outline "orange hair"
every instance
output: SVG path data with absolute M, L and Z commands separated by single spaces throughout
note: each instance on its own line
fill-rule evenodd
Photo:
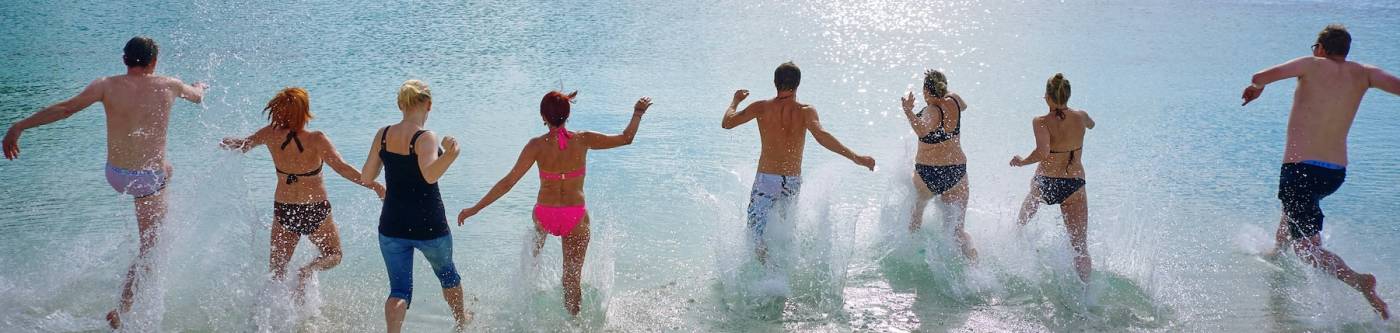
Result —
M 268 103 L 264 110 L 272 126 L 279 129 L 302 130 L 313 116 L 309 109 L 309 96 L 305 89 L 298 87 L 288 87 L 278 92 Z

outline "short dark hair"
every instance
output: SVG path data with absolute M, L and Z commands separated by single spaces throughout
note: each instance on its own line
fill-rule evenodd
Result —
M 129 67 L 147 67 L 155 61 L 159 52 L 159 48 L 157 44 L 153 39 L 143 36 L 137 36 L 129 40 L 123 49 L 124 53 L 123 59 L 125 64 Z
M 1330 24 L 1323 29 L 1318 35 L 1317 42 L 1322 48 L 1325 54 L 1331 56 L 1340 56 L 1345 57 L 1349 52 L 1351 37 L 1345 26 L 1340 24 Z
M 774 73 L 774 84 L 778 91 L 795 91 L 800 84 L 801 74 L 799 67 L 791 61 L 788 61 L 778 66 Z

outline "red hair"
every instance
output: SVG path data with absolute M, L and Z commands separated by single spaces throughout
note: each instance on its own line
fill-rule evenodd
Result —
M 270 123 L 274 128 L 283 129 L 288 129 L 296 131 L 303 130 L 305 126 L 313 117 L 309 109 L 309 96 L 305 89 L 298 87 L 289 87 L 282 90 L 268 102 L 264 110 L 267 114 Z
M 563 125 L 570 115 L 570 108 L 574 98 L 575 98 L 579 92 L 575 91 L 566 95 L 558 90 L 545 94 L 540 105 L 540 114 L 551 126 L 558 127 Z

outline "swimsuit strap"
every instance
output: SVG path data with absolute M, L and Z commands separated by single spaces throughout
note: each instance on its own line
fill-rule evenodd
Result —
M 932 105 L 938 108 L 940 115 L 938 131 L 942 131 L 946 132 L 944 127 L 943 122 L 946 118 L 946 111 L 940 106 L 942 105 Z
M 573 134 L 569 133 L 565 127 L 561 125 L 552 130 L 555 137 L 558 143 L 558 147 L 561 151 L 566 149 L 567 147 L 568 140 L 572 138 Z
M 1066 165 L 1066 171 L 1073 164 L 1076 153 L 1082 150 L 1082 146 L 1071 150 L 1063 151 L 1050 151 L 1050 153 L 1069 153 L 1070 155 Z
M 280 150 L 286 150 L 287 145 L 290 143 L 295 142 L 299 152 L 304 152 L 304 148 L 302 143 L 297 136 L 297 131 L 293 130 L 294 131 L 289 131 L 284 141 L 281 145 Z
M 1052 110 L 1057 118 L 1061 120 L 1065 120 L 1066 116 L 1065 111 L 1069 108 L 1059 108 L 1061 109 L 1056 109 Z
M 388 126 L 387 126 L 381 130 L 381 135 L 380 133 L 381 138 L 380 142 L 381 146 L 381 151 L 386 151 L 387 149 L 387 131 L 392 125 Z
M 419 130 L 414 134 L 410 140 L 409 145 L 409 155 L 416 155 L 416 140 L 424 133 L 428 130 Z
M 956 98 L 950 98 L 954 101 L 958 108 L 959 113 L 957 119 L 958 123 L 954 130 L 949 134 L 954 135 L 959 135 L 961 126 L 961 115 L 963 108 Z
M 564 180 L 578 178 L 583 176 L 586 172 L 586 167 L 581 167 L 573 171 L 568 172 L 564 173 L 554 173 L 546 172 L 542 170 L 539 171 L 540 178 L 544 180 Z
M 277 172 L 286 175 L 285 180 L 285 184 L 289 185 L 295 183 L 299 181 L 299 177 L 310 177 L 319 175 L 323 167 L 319 166 L 313 170 L 306 173 L 298 174 L 294 174 L 283 171 L 278 168 Z

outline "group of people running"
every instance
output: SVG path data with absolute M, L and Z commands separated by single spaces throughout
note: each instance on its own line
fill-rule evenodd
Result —
M 383 309 L 389 332 L 399 332 L 412 298 L 413 253 L 417 249 L 429 262 L 460 330 L 471 321 L 454 263 L 451 232 L 438 183 L 461 152 L 454 137 L 440 137 L 425 127 L 434 101 L 427 83 L 410 79 L 400 86 L 396 97 L 402 120 L 377 130 L 363 166 L 358 170 L 345 161 L 325 134 L 306 127 L 312 117 L 308 91 L 294 87 L 281 90 L 265 105 L 268 124 L 247 137 L 223 139 L 222 148 L 244 152 L 266 145 L 277 173 L 269 267 L 274 280 L 285 280 L 290 259 L 303 235 L 317 247 L 319 255 L 295 273 L 298 294 L 311 273 L 335 267 L 341 260 L 340 240 L 321 176 L 326 165 L 345 179 L 376 192 L 383 200 L 377 237 L 391 288 Z M 1376 67 L 1345 60 L 1351 37 L 1341 25 L 1329 25 L 1319 35 L 1311 54 L 1257 73 L 1242 96 L 1246 104 L 1258 97 L 1268 83 L 1298 77 L 1278 193 L 1283 209 L 1275 252 L 1290 246 L 1304 261 L 1326 271 L 1361 292 L 1382 318 L 1389 318 L 1388 308 L 1376 293 L 1376 277 L 1353 271 L 1337 256 L 1321 247 L 1322 214 L 1319 201 L 1339 188 L 1345 176 L 1347 134 L 1364 93 L 1372 87 L 1400 96 L 1400 80 Z M 153 39 L 137 36 L 126 43 L 123 57 L 127 74 L 96 79 L 77 95 L 11 125 L 3 140 L 5 158 L 18 158 L 20 135 L 24 130 L 64 119 L 95 103 L 103 103 L 108 125 L 106 178 L 114 191 L 133 196 L 140 240 L 139 253 L 125 277 L 119 305 L 106 316 L 112 328 L 119 328 L 141 278 L 152 269 L 149 259 L 166 212 L 164 190 L 174 170 L 166 158 L 166 131 L 174 98 L 200 103 L 207 87 L 155 74 L 159 48 Z M 512 168 L 479 201 L 458 213 L 459 226 L 509 192 L 533 166 L 542 179 L 532 217 L 535 223 L 534 252 L 537 256 L 549 234 L 562 238 L 564 305 L 571 314 L 579 314 L 581 273 L 591 234 L 583 189 L 588 151 L 630 145 L 652 100 L 639 98 L 627 127 L 617 135 L 566 129 L 576 92 L 549 91 L 540 102 L 541 120 L 548 130 L 528 140 Z M 762 146 L 747 212 L 747 230 L 758 262 L 767 258 L 765 231 L 769 222 L 789 215 L 800 191 L 803 152 L 808 133 L 825 148 L 873 171 L 873 157 L 855 153 L 823 128 L 814 106 L 796 100 L 802 71 L 790 61 L 774 70 L 775 97 L 740 106 L 750 92 L 737 90 L 721 122 L 726 130 L 756 120 Z M 1070 81 L 1057 73 L 1046 82 L 1046 112 L 1032 119 L 1036 147 L 1028 155 L 1012 157 L 1010 166 L 1039 164 L 1017 221 L 1024 226 L 1043 204 L 1060 205 L 1078 276 L 1087 282 L 1092 266 L 1087 246 L 1088 203 L 1082 153 L 1085 132 L 1096 124 L 1086 112 L 1069 107 Z M 965 257 L 975 265 L 978 254 L 963 226 L 968 202 L 967 158 L 959 143 L 966 100 L 950 90 L 944 72 L 927 71 L 922 84 L 923 109 L 915 113 L 916 99 L 913 91 L 902 97 L 902 109 L 919 143 L 911 178 L 918 194 L 908 229 L 920 230 L 925 207 L 936 197 L 947 205 L 943 215 Z

